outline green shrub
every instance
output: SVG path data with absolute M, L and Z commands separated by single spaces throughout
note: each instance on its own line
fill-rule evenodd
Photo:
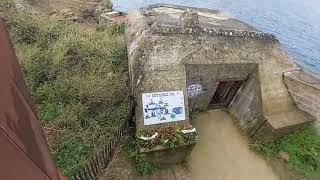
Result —
M 287 152 L 290 158 L 289 166 L 294 170 L 300 175 L 302 179 L 314 179 L 315 175 L 318 179 L 320 176 L 320 136 L 315 128 L 311 127 L 306 128 L 306 129 L 290 134 L 272 142 L 262 141 L 258 141 L 251 144 L 251 147 L 259 153 L 271 158 L 277 157 L 278 152 L 281 151 Z

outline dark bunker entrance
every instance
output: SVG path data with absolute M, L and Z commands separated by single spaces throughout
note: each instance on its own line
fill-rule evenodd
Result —
M 217 82 L 218 86 L 215 93 L 212 98 L 208 106 L 208 110 L 223 109 L 227 108 L 235 96 L 241 86 L 245 80 L 237 80 L 233 79 L 235 80 L 224 80 Z
M 251 137 L 261 126 L 266 120 L 263 115 L 262 98 L 259 70 L 258 64 L 252 63 L 232 63 L 228 64 L 187 64 L 185 69 L 186 73 L 186 82 L 188 101 L 188 106 L 191 112 L 194 111 L 205 111 L 215 109 L 222 109 L 227 111 L 239 120 L 239 124 L 246 134 Z

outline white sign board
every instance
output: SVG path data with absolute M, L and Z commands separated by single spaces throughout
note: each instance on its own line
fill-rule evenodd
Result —
M 171 91 L 167 92 L 144 93 L 142 95 L 143 108 L 144 118 L 144 125 L 148 125 L 164 123 L 173 122 L 178 121 L 185 120 L 185 115 L 184 98 L 183 91 Z

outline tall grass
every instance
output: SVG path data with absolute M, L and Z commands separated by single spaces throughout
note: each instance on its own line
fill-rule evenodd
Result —
M 36 104 L 39 118 L 42 124 L 51 151 L 58 167 L 62 169 L 65 175 L 69 177 L 96 151 L 106 143 L 117 129 L 123 123 L 128 111 L 128 95 L 129 91 L 127 85 L 128 78 L 126 60 L 126 47 L 123 34 L 123 27 L 110 21 L 103 24 L 97 25 L 97 30 L 89 34 L 78 25 L 59 20 L 35 17 L 14 11 L 7 11 L 7 24 L 16 52 L 24 73 L 26 81 Z M 0 4 L 9 5 L 1 0 Z

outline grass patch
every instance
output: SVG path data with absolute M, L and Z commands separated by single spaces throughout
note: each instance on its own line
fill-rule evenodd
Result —
M 139 146 L 134 138 L 129 138 L 125 143 L 123 147 L 123 148 L 126 153 L 126 154 L 131 160 L 133 164 L 136 171 L 143 175 L 149 175 L 154 173 L 161 169 L 162 168 L 158 165 L 155 165 L 151 163 L 147 162 L 143 160 L 143 156 L 140 152 Z
M 251 148 L 257 152 L 268 158 L 277 158 L 279 151 L 283 151 L 287 153 L 290 157 L 289 167 L 296 172 L 297 172 L 301 179 L 315 180 L 320 178 L 320 136 L 317 131 L 314 127 L 307 127 L 306 129 L 298 131 L 274 141 L 256 141 L 251 144 Z
M 107 23 L 97 26 L 98 31 L 88 33 L 82 29 L 80 25 L 60 20 L 36 17 L 12 9 L 6 11 L 7 25 L 21 66 L 25 75 L 25 79 L 33 97 L 49 146 L 58 167 L 62 169 L 64 174 L 70 179 L 73 175 L 86 160 L 109 141 L 113 134 L 123 123 L 128 112 L 129 104 L 127 83 L 128 79 L 126 45 L 124 40 L 123 27 L 114 23 Z M 0 5 L 6 8 L 10 6 L 11 1 L 0 0 Z

